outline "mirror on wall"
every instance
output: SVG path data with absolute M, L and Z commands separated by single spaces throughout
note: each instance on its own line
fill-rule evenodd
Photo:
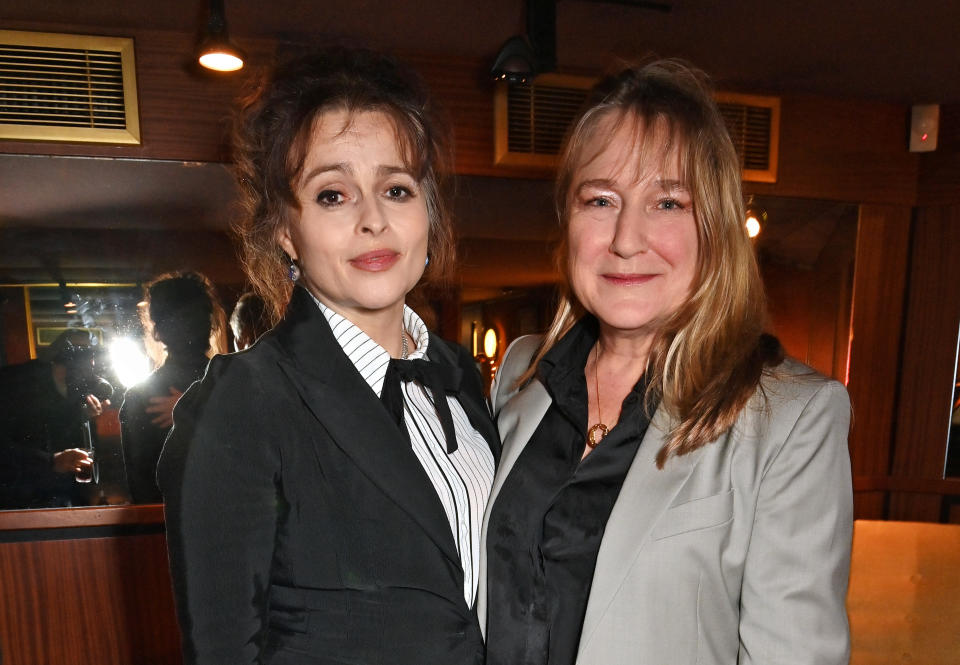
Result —
M 243 289 L 243 278 L 228 231 L 236 211 L 233 179 L 226 164 L 23 155 L 0 155 L 0 436 L 0 507 L 7 509 L 120 504 L 130 501 L 118 414 L 126 389 L 164 362 L 164 348 L 143 327 L 150 322 L 142 316 L 143 284 L 164 273 L 186 270 L 201 272 L 215 283 L 219 302 L 228 312 Z
M 61 283 L 22 286 L 0 285 L 0 335 L 5 363 L 0 369 L 0 507 L 5 509 L 120 504 L 128 501 L 117 413 L 125 388 L 143 379 L 155 366 L 148 355 L 137 306 L 142 291 L 134 284 Z

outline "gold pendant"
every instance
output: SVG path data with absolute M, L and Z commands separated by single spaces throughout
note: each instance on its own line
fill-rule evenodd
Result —
M 609 431 L 607 426 L 601 422 L 594 425 L 588 430 L 587 444 L 591 449 L 596 447 Z M 598 431 L 600 433 L 599 438 L 595 438 Z

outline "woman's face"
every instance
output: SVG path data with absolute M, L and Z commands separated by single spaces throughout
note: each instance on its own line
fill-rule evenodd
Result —
M 568 197 L 569 275 L 573 291 L 583 306 L 605 326 L 625 333 L 651 336 L 664 319 L 677 310 L 688 296 L 697 269 L 698 237 L 691 194 L 681 179 L 677 148 L 665 154 L 666 134 L 658 124 L 649 129 L 628 116 L 617 126 L 613 117 L 602 119 L 592 138 L 583 147 L 581 164 L 574 172 Z M 654 131 L 653 137 L 643 137 L 644 131 Z M 642 155 L 640 147 L 644 142 L 647 146 Z
M 300 265 L 302 283 L 322 302 L 353 322 L 384 312 L 401 310 L 407 293 L 416 285 L 424 270 L 427 253 L 429 221 L 421 185 L 407 169 L 391 118 L 380 112 L 348 112 L 339 110 L 322 113 L 313 129 L 299 181 L 293 184 L 301 209 L 278 235 L 279 245 Z

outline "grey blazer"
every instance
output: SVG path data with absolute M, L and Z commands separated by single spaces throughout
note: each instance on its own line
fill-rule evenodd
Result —
M 598 556 L 576 660 L 579 665 L 656 664 L 840 664 L 849 660 L 849 631 L 845 608 L 852 533 L 852 486 L 847 440 L 851 407 L 844 387 L 789 359 L 762 380 L 761 387 L 728 433 L 693 453 L 669 459 L 663 470 L 657 470 L 654 457 L 664 442 L 667 415 L 658 409 L 629 471 L 608 522 Z M 525 370 L 539 339 L 531 336 L 516 341 L 507 352 L 490 398 L 499 409 L 498 424 L 504 446 L 484 524 L 481 557 L 486 557 L 489 511 L 504 481 L 550 404 L 549 394 L 537 379 L 511 395 L 516 377 Z M 483 559 L 477 610 L 484 629 L 487 617 L 485 563 Z

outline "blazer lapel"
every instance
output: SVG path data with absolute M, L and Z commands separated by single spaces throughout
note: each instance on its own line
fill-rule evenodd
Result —
M 359 374 L 334 337 L 322 313 L 306 292 L 296 287 L 284 322 L 278 330 L 279 341 L 288 354 L 279 363 L 311 412 L 336 445 L 352 460 L 363 474 L 387 495 L 416 522 L 448 557 L 459 565 L 460 560 L 445 512 L 424 469 L 373 391 Z
M 480 548 L 480 573 L 477 602 L 476 604 L 481 630 L 485 635 L 487 591 L 487 569 L 486 560 L 488 528 L 491 510 L 506 478 L 527 443 L 539 425 L 551 403 L 550 395 L 540 381 L 535 379 L 508 402 L 501 411 L 497 420 L 497 425 L 503 436 L 503 450 L 483 519 Z
M 682 456 L 670 458 L 662 470 L 656 468 L 655 456 L 665 442 L 667 418 L 662 409 L 658 409 L 648 428 L 637 454 L 628 472 L 605 529 L 597 560 L 582 631 L 579 651 L 581 655 L 614 596 L 625 580 L 635 560 L 648 541 L 653 527 L 664 513 L 695 468 L 701 456 L 703 448 Z

